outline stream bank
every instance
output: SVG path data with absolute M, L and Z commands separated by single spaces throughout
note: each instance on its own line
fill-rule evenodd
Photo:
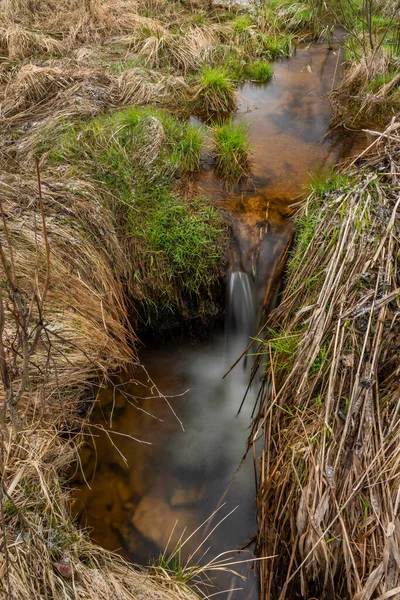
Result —
M 296 219 L 297 240 L 288 262 L 287 281 L 279 307 L 272 313 L 257 351 L 261 371 L 264 375 L 264 389 L 249 441 L 262 438 L 258 490 L 258 553 L 262 556 L 275 554 L 273 559 L 261 563 L 261 599 L 279 598 L 283 600 L 298 592 L 304 597 L 364 599 L 398 597 L 400 570 L 396 557 L 400 548 L 398 522 L 399 500 L 399 322 L 399 205 L 400 123 L 393 120 L 382 134 L 374 138 L 373 146 L 344 171 L 334 173 L 313 188 Z
M 207 164 L 195 181 L 197 188 L 230 213 L 233 232 L 233 245 L 230 257 L 230 274 L 241 276 L 227 293 L 227 319 L 224 331 L 215 331 L 208 342 L 193 344 L 183 338 L 172 338 L 164 348 L 150 341 L 139 357 L 147 372 L 136 384 L 117 385 L 102 393 L 92 423 L 107 429 L 108 433 L 100 433 L 94 448 L 87 448 L 83 456 L 89 488 L 81 476 L 75 507 L 82 523 L 90 527 L 95 540 L 111 550 L 119 549 L 129 559 L 146 564 L 157 561 L 171 538 L 166 557 L 182 535 L 186 538 L 217 509 L 222 498 L 225 504 L 214 520 L 239 507 L 213 534 L 209 541 L 211 548 L 203 562 L 222 552 L 246 547 L 256 532 L 254 497 L 256 492 L 254 467 L 250 456 L 232 481 L 246 447 L 248 429 L 258 392 L 257 381 L 252 387 L 239 417 L 237 413 L 248 385 L 251 357 L 241 363 L 225 381 L 223 375 L 246 348 L 250 336 L 255 334 L 264 307 L 270 307 L 276 296 L 287 249 L 291 239 L 290 205 L 302 196 L 312 172 L 316 174 L 344 159 L 362 141 L 339 132 L 326 137 L 332 110 L 324 96 L 333 87 L 338 49 L 330 51 L 325 43 L 299 47 L 293 59 L 276 63 L 274 79 L 268 85 L 246 84 L 240 91 L 241 100 L 235 120 L 248 122 L 254 147 L 252 180 L 228 190 Z M 243 588 L 234 594 L 239 598 L 254 598 L 257 587 L 256 572 L 251 563 L 240 572 L 247 577 L 247 583 L 236 581 L 223 574 L 214 581 L 218 589 Z M 186 559 L 205 535 L 202 530 L 182 548 L 182 562 Z M 252 554 L 250 549 L 235 556 L 235 560 L 244 560 Z M 153 445 L 140 445 L 127 435 Z M 149 376 L 156 386 L 148 388 Z

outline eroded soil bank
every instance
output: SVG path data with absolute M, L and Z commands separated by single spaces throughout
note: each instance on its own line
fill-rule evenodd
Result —
M 239 110 L 233 119 L 249 123 L 254 152 L 251 181 L 228 190 L 204 159 L 202 172 L 195 179 L 198 189 L 230 212 L 233 229 L 230 271 L 244 273 L 253 289 L 251 301 L 240 309 L 252 313 L 238 331 L 232 331 L 232 321 L 226 321 L 225 330 L 215 331 L 208 342 L 194 344 L 187 339 L 173 339 L 163 347 L 150 343 L 139 356 L 147 372 L 139 371 L 136 383 L 118 384 L 102 393 L 91 422 L 107 429 L 107 434 L 97 430 L 94 447 L 86 446 L 81 455 L 89 488 L 79 475 L 75 507 L 82 523 L 92 528 L 92 538 L 107 548 L 120 551 L 130 559 L 143 564 L 157 560 L 168 545 L 170 552 L 182 534 L 184 540 L 223 503 L 211 526 L 205 525 L 182 549 L 182 559 L 187 559 L 219 520 L 237 508 L 215 531 L 193 558 L 204 563 L 219 553 L 246 547 L 256 533 L 255 510 L 255 475 L 252 457 L 248 456 L 238 475 L 232 480 L 246 448 L 246 441 L 259 385 L 254 383 L 239 416 L 237 412 L 247 388 L 252 358 L 242 361 L 227 379 L 222 380 L 223 375 L 245 348 L 251 335 L 255 335 L 263 306 L 270 306 L 275 297 L 292 229 L 288 216 L 312 175 L 339 162 L 363 144 L 364 140 L 339 131 L 326 136 L 332 111 L 325 96 L 333 87 L 338 76 L 339 44 L 330 51 L 325 43 L 299 47 L 293 59 L 274 63 L 274 79 L 266 85 L 248 83 L 241 88 Z M 237 568 L 248 578 L 246 583 L 226 574 L 210 574 L 218 589 L 244 588 L 234 593 L 236 598 L 254 598 L 258 593 L 254 565 Z M 243 560 L 252 556 L 251 548 L 239 554 L 232 552 L 235 560 Z M 208 546 L 212 547 L 202 560 L 201 555 Z M 234 302 L 228 291 L 227 304 Z M 149 376 L 156 385 L 149 387 Z M 140 444 L 133 437 L 152 445 Z

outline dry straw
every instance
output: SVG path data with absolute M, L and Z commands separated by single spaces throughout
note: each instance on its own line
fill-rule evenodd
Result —
M 269 598 L 273 590 L 280 589 L 280 600 L 299 589 L 305 595 L 363 600 L 398 597 L 400 590 L 400 505 L 399 346 L 400 285 L 398 264 L 399 248 L 400 122 L 394 121 L 382 135 L 376 136 L 370 150 L 351 165 L 346 175 L 349 182 L 333 192 L 312 192 L 300 213 L 300 222 L 314 222 L 314 233 L 300 255 L 294 254 L 281 304 L 268 321 L 269 333 L 262 344 L 260 362 L 266 363 L 265 385 L 251 439 L 263 438 L 258 498 L 259 552 L 263 555 L 278 555 L 275 559 L 261 564 L 261 599 Z
M 122 287 L 116 280 L 124 278 L 125 260 L 113 231 L 112 220 L 105 207 L 97 203 L 97 194 L 88 183 L 75 183 L 73 189 L 49 179 L 42 183 L 38 180 L 21 182 L 17 176 L 3 174 L 1 181 L 2 244 L 0 248 L 2 267 L 0 306 L 0 375 L 1 379 L 0 444 L 0 511 L 2 551 L 0 555 L 0 597 L 10 599 L 49 598 L 67 600 L 87 598 L 134 600 L 142 597 L 189 600 L 195 597 L 185 585 L 171 580 L 169 573 L 152 575 L 128 564 L 119 557 L 91 543 L 86 532 L 77 528 L 72 521 L 70 491 L 65 481 L 71 461 L 78 460 L 78 448 L 83 438 L 84 415 L 91 408 L 98 386 L 109 385 L 108 374 L 135 361 L 135 339 L 129 328 Z

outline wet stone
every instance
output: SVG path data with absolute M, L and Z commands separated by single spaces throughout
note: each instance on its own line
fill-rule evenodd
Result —
M 142 499 L 133 516 L 132 523 L 139 532 L 162 550 L 166 548 L 170 537 L 169 549 L 173 549 L 185 529 L 190 532 L 190 519 L 193 513 L 188 509 L 174 509 L 164 500 L 156 497 L 148 496 Z
M 203 495 L 202 490 L 198 488 L 188 488 L 178 487 L 172 491 L 170 498 L 170 503 L 172 507 L 192 506 L 198 504 L 201 499 Z
M 121 500 L 124 505 L 130 500 L 133 494 L 131 489 L 128 484 L 124 481 L 120 479 L 119 479 L 117 483 L 117 489 L 119 496 Z

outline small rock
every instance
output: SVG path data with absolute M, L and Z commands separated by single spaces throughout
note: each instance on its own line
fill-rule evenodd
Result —
M 174 509 L 164 500 L 157 497 L 147 496 L 142 499 L 133 516 L 132 523 L 141 534 L 157 545 L 160 549 L 164 550 L 168 543 L 170 536 L 169 549 L 174 548 L 185 528 L 190 534 L 192 512 L 188 509 Z
M 117 482 L 117 489 L 119 496 L 123 503 L 124 504 L 129 501 L 133 494 L 132 490 L 126 482 L 121 479 L 120 478 Z
M 69 563 L 68 559 L 64 559 L 60 562 L 58 562 L 54 564 L 54 565 L 56 569 L 62 577 L 70 579 L 73 575 L 73 570 L 70 564 Z
M 197 504 L 200 500 L 202 496 L 202 491 L 198 488 L 176 488 L 172 493 L 170 499 L 170 503 L 172 507 L 192 506 Z

